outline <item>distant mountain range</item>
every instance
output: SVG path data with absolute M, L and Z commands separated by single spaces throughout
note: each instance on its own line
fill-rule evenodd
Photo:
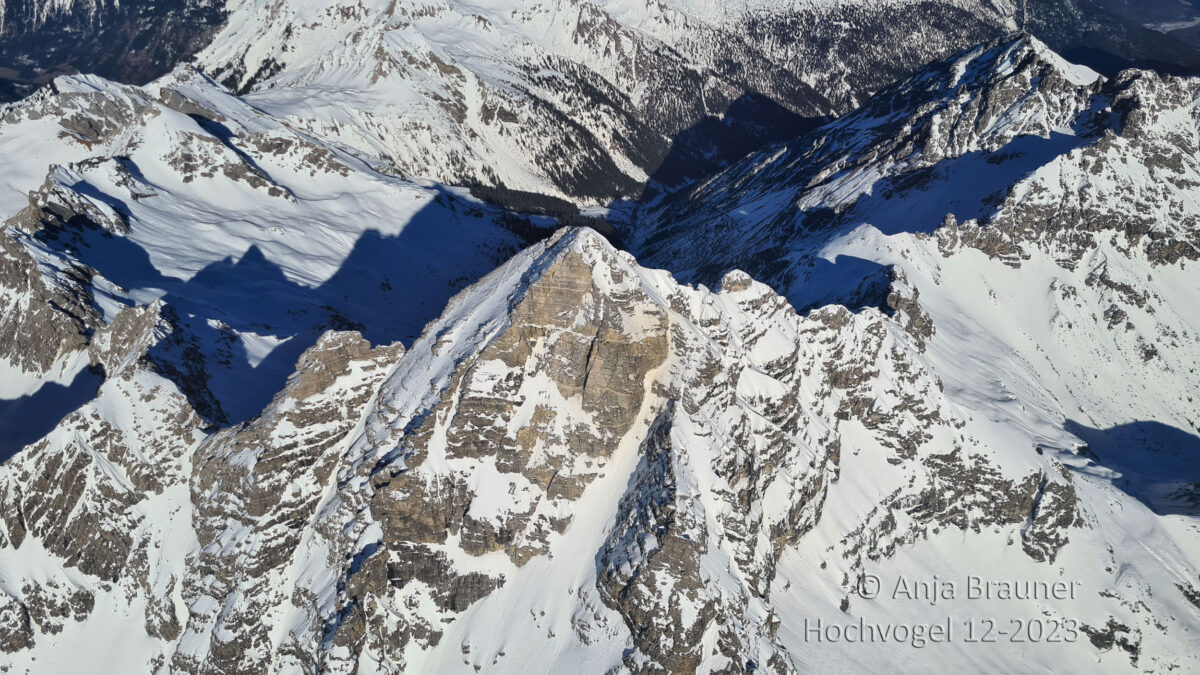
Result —
M 718 168 L 752 150 L 806 131 L 817 121 L 847 112 L 875 91 L 931 61 L 981 42 L 1024 28 L 1061 53 L 1110 75 L 1133 64 L 1178 73 L 1200 66 L 1200 49 L 1184 41 L 1145 27 L 1136 10 L 1113 0 L 1103 8 L 1090 0 L 1001 2 L 989 0 L 922 0 L 794 2 L 679 0 L 649 3 L 563 1 L 515 4 L 357 2 L 351 5 L 305 1 L 249 0 L 224 4 L 205 1 L 59 2 L 0 2 L 0 73 L 4 95 L 14 99 L 59 73 L 80 71 L 139 85 L 188 62 L 278 116 L 381 159 L 405 175 L 506 190 L 494 198 L 520 205 L 522 193 L 550 194 L 579 203 L 601 203 L 642 194 L 647 184 L 673 186 Z M 1158 6 L 1145 17 L 1169 16 Z
M 0 123 L 0 669 L 9 672 L 289 673 L 1188 672 L 1200 670 L 1200 293 L 1200 79 L 1172 74 L 1194 63 L 1184 40 L 1134 23 L 1122 4 L 974 2 L 488 2 L 322 3 L 256 0 L 226 7 L 139 10 L 133 5 L 5 7 L 3 58 L 22 52 Z M 59 75 L 33 91 L 24 85 L 64 65 L 103 73 Z M 45 45 L 55 30 L 85 38 Z M 1064 58 L 1073 49 L 1103 71 Z

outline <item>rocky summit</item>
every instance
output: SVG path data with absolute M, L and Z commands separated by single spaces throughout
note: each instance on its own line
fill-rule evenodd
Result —
M 1200 79 L 1185 75 L 1188 27 L 1135 24 L 1125 4 L 1010 2 L 459 2 L 323 3 L 286 0 L 186 6 L 212 20 L 193 25 L 185 56 L 161 48 L 174 23 L 129 48 L 163 69 L 143 77 L 72 73 L 18 86 L 0 116 L 0 668 L 13 673 L 695 673 L 986 672 L 1190 673 L 1200 669 Z M 137 6 L 0 4 L 0 35 L 119 25 Z M 1082 43 L 1108 55 L 1075 64 Z

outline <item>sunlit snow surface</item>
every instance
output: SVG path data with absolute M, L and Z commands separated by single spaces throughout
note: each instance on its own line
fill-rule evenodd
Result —
M 63 254 L 97 270 L 95 301 L 109 320 L 122 306 L 161 299 L 179 311 L 210 357 L 211 386 L 230 420 L 241 420 L 258 411 L 280 386 L 301 353 L 330 322 L 359 327 L 375 342 L 412 341 L 453 294 L 519 249 L 526 239 L 497 224 L 497 212 L 455 190 L 381 174 L 364 162 L 296 132 L 214 87 L 200 75 L 187 75 L 142 92 L 89 77 L 59 80 L 60 90 L 95 97 L 76 101 L 82 112 L 109 97 L 137 112 L 139 121 L 102 140 L 73 142 L 69 131 L 43 131 L 43 119 L 6 125 L 0 131 L 11 168 L 6 174 L 11 186 L 3 198 L 11 216 L 20 208 L 19 184 L 27 190 L 46 181 L 95 211 L 98 220 L 128 223 L 128 232 L 112 232 L 98 225 L 56 233 L 13 234 L 46 261 Z M 153 98 L 166 90 L 204 108 L 212 120 L 172 110 Z M 49 153 L 29 150 L 39 133 L 58 140 Z M 14 377 L 9 397 L 31 392 Z M 45 175 L 47 159 L 58 166 Z
M 271 652 L 304 638 L 338 656 L 319 631 L 336 623 L 346 573 L 376 555 L 384 527 L 364 505 L 377 488 L 375 469 L 403 463 L 397 440 L 433 408 L 464 362 L 473 366 L 471 384 L 484 394 L 511 372 L 498 361 L 471 361 L 510 326 L 512 308 L 562 255 L 579 254 L 591 265 L 597 297 L 638 294 L 670 321 L 679 351 L 646 375 L 648 395 L 599 475 L 564 510 L 571 525 L 548 536 L 548 551 L 519 566 L 501 552 L 468 556 L 455 535 L 436 545 L 458 571 L 503 575 L 505 584 L 442 625 L 439 644 L 394 655 L 363 650 L 359 672 L 388 671 L 401 656 L 411 672 L 591 672 L 619 668 L 635 643 L 621 616 L 597 597 L 598 559 L 610 540 L 621 501 L 645 474 L 644 435 L 668 403 L 653 383 L 676 386 L 710 359 L 732 374 L 728 398 L 704 402 L 670 428 L 675 487 L 708 537 L 699 568 L 709 598 L 744 603 L 737 628 L 755 648 L 785 650 L 800 671 L 986 670 L 990 672 L 1137 672 L 1121 648 L 1100 652 L 1085 638 L 1061 645 L 956 642 L 924 648 L 812 642 L 804 621 L 903 623 L 1068 616 L 1100 624 L 1110 615 L 1138 631 L 1143 668 L 1196 670 L 1200 621 L 1181 588 L 1200 584 L 1200 533 L 1195 505 L 1172 495 L 1200 479 L 1196 420 L 1200 319 L 1193 261 L 1153 264 L 1143 250 L 1104 236 L 1078 256 L 1058 242 L 1027 241 L 1018 266 L 965 244 L 944 252 L 937 231 L 948 211 L 964 224 L 1038 202 L 1148 209 L 1163 234 L 1194 236 L 1196 156 L 1162 180 L 1134 141 L 1108 138 L 1099 174 L 1080 168 L 1084 149 L 1104 134 L 1075 123 L 1092 105 L 1092 76 L 1020 41 L 952 63 L 930 78 L 928 96 L 943 105 L 926 119 L 940 144 L 872 155 L 907 119 L 872 108 L 834 123 L 831 148 L 765 151 L 678 199 L 641 212 L 630 237 L 646 268 L 589 232 L 576 230 L 525 249 L 554 224 L 543 218 L 519 222 L 452 189 L 383 173 L 330 138 L 308 136 L 262 111 L 273 105 L 318 106 L 299 88 L 235 99 L 198 75 L 182 73 L 142 90 L 85 78 L 60 79 L 61 105 L 51 95 L 5 110 L 14 117 L 0 126 L 5 218 L 33 205 L 69 203 L 90 219 L 43 231 L 15 221 L 3 231 L 37 260 L 48 280 L 67 260 L 95 268 L 89 292 L 105 325 L 129 307 L 171 307 L 182 335 L 194 340 L 224 418 L 170 432 L 188 402 L 169 372 L 132 368 L 106 380 L 73 419 L 50 432 L 43 453 L 85 458 L 81 491 L 95 498 L 135 492 L 135 477 L 81 432 L 111 425 L 139 464 L 175 481 L 129 508 L 147 555 L 145 583 L 103 584 L 45 548 L 38 532 L 0 553 L 0 590 L 24 598 L 26 585 L 88 588 L 97 601 L 87 620 L 37 635 L 37 647 L 3 657 L 16 671 L 85 672 L 100 663 L 117 672 L 141 672 L 155 656 L 202 655 L 235 633 L 224 622 L 258 586 L 308 592 L 304 603 L 278 602 L 262 615 Z M 308 475 L 284 489 L 316 503 L 296 550 L 268 576 L 186 601 L 175 576 L 197 561 L 199 509 L 223 504 L 230 495 L 190 493 L 193 470 L 219 452 L 233 465 L 255 467 L 257 447 L 222 447 L 222 437 L 265 408 L 272 423 L 300 402 L 276 399 L 298 357 L 330 326 L 357 329 L 378 346 L 400 340 L 410 349 L 372 372 L 358 364 L 335 380 L 337 388 L 370 382 L 361 413 L 327 451 L 336 468 L 324 484 Z M 887 536 L 877 508 L 937 478 L 926 464 L 958 447 L 1009 481 L 1033 475 L 1076 489 L 1083 519 L 1053 562 L 1036 562 L 1019 545 L 1028 523 L 970 529 L 946 527 L 897 544 L 893 555 L 844 557 L 856 529 Z M 788 486 L 806 476 L 833 426 L 840 435 L 840 468 L 824 489 L 820 519 L 780 559 L 767 593 L 757 594 L 720 519 L 736 509 L 734 478 L 714 471 L 718 458 L 743 449 L 725 432 L 741 415 L 773 432 L 760 408 L 792 394 L 805 414 L 786 439 L 795 452 L 753 512 L 767 525 L 784 520 L 792 504 Z M 942 420 L 914 457 L 900 461 L 879 431 L 836 415 L 838 392 L 815 390 L 818 375 L 771 372 L 790 357 L 819 369 L 874 339 L 883 346 L 868 385 L 872 405 L 890 411 L 915 396 Z M 850 615 L 840 610 L 850 572 L 879 576 L 889 594 L 896 579 L 1063 581 L 1081 584 L 1078 596 L 1061 603 L 951 600 L 938 604 L 852 597 Z M 421 477 L 467 477 L 472 518 L 496 523 L 534 503 L 538 487 L 494 463 L 446 455 L 447 416 L 435 423 Z M 819 308 L 890 269 L 935 327 L 924 345 L 884 308 L 863 299 L 834 331 Z M 5 403 L 75 382 L 89 358 L 81 351 L 60 355 L 44 373 L 1 367 Z M 1166 147 L 1196 148 L 1194 82 L 1187 99 L 1159 113 L 1143 131 Z M 1013 75 L 1020 94 L 980 126 L 953 127 L 972 95 Z M 254 556 L 270 515 L 225 524 L 204 554 Z M 549 400 L 572 426 L 592 426 L 591 415 L 530 366 L 522 382 L 529 400 Z M 185 626 L 174 640 L 152 639 L 142 629 L 149 596 L 164 597 Z M 110 130 L 52 121 L 92 113 L 106 100 L 129 112 L 129 121 Z M 1066 84 L 1046 91 L 1024 69 L 1031 52 L 1048 60 Z M 796 314 L 758 282 L 717 286 L 733 266 L 748 268 L 802 311 Z M 744 666 L 718 654 L 716 626 L 703 632 L 703 669 Z M 427 595 L 409 592 L 406 612 L 442 617 Z M 500 423 L 510 435 L 527 426 L 532 411 L 522 408 Z M 286 448 L 298 431 L 283 420 L 269 441 Z M 7 487 L 30 468 L 20 455 L 4 468 Z M 1131 328 L 1109 326 L 1104 313 L 1118 301 Z M 1149 293 L 1145 306 L 1123 302 L 1122 285 Z M 795 180 L 802 158 L 824 170 Z M 685 621 L 701 613 L 697 602 L 679 601 Z M 613 553 L 614 564 L 632 567 L 643 561 Z M 928 169 L 916 188 L 900 180 Z

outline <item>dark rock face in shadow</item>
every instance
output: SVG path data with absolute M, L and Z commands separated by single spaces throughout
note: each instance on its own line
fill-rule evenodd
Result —
M 69 10 L 43 10 L 46 3 L 39 0 L 17 0 L 6 3 L 0 53 L 0 102 L 18 99 L 60 74 L 79 72 L 96 74 L 115 81 L 140 84 L 150 81 L 168 72 L 204 47 L 224 22 L 227 14 L 223 3 L 210 0 L 137 0 L 133 2 L 113 2 L 81 3 Z
M 808 117 L 800 115 L 766 96 L 756 92 L 748 92 L 730 103 L 722 114 L 703 117 L 693 125 L 677 134 L 671 141 L 669 150 L 655 169 L 647 187 L 646 197 L 652 197 L 662 188 L 677 188 L 713 173 L 759 149 L 804 135 L 832 119 L 828 117 Z
M 1184 2 L 1176 0 L 1113 0 L 1027 0 L 1023 27 L 1074 63 L 1088 66 L 1109 77 L 1126 68 L 1139 67 L 1174 74 L 1194 74 L 1200 66 L 1200 41 L 1182 39 L 1176 35 L 1153 30 L 1145 25 L 1168 4 L 1173 6 L 1176 16 L 1193 10 Z

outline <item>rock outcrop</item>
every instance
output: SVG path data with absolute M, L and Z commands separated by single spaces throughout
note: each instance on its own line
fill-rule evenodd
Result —
M 1196 666 L 1195 443 L 1194 206 L 1195 82 L 1134 73 L 1108 80 L 1064 63 L 1039 43 L 1022 37 L 982 46 L 886 90 L 855 113 L 661 201 L 620 233 L 643 263 L 593 230 L 502 212 L 456 190 L 405 182 L 321 136 L 303 133 L 190 73 L 142 90 L 80 77 L 4 113 L 0 146 L 17 148 L 11 128 L 41 140 L 58 162 L 49 172 L 15 161 L 12 181 L 33 181 L 32 197 L 6 193 L 0 333 L 10 336 L 5 395 L 40 397 L 76 371 L 94 375 L 96 391 L 85 390 L 0 469 L 0 666 L 13 671 L 80 671 L 99 661 L 128 672 L 441 672 L 510 671 L 717 672 L 894 669 L 899 647 L 913 669 L 969 668 L 984 660 L 998 668 L 1058 670 L 1086 662 L 1120 673 Z M 945 621 L 1052 622 L 1073 638 L 1051 643 L 860 644 L 814 636 L 812 625 L 925 625 Z

